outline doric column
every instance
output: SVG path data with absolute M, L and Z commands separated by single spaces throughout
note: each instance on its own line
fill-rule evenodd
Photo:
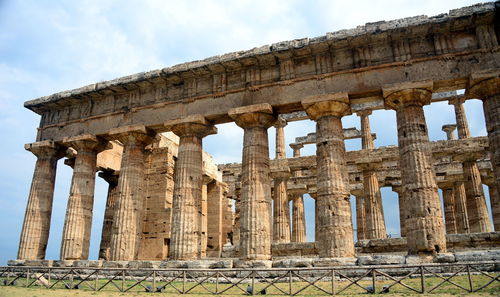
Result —
M 318 212 L 318 204 L 317 199 L 318 195 L 317 191 L 311 192 L 311 191 L 307 193 L 311 196 L 310 197 L 314 199 L 314 218 L 315 222 L 314 235 L 315 242 L 318 242 L 319 238 L 319 222 L 318 217 L 319 219 Z
M 447 234 L 457 234 L 457 227 L 455 213 L 455 201 L 454 197 L 453 184 L 449 183 L 444 184 L 440 185 L 442 192 L 444 208 L 445 224 Z
M 108 189 L 105 209 L 102 230 L 101 235 L 101 239 L 99 253 L 99 259 L 109 260 L 109 255 L 111 236 L 112 228 L 114 217 L 116 200 L 118 195 L 118 175 L 116 171 L 110 170 L 105 171 L 101 172 L 97 175 L 105 180 L 108 184 Z
M 235 246 L 240 246 L 240 230 L 241 222 L 240 218 L 241 212 L 241 188 L 235 188 L 235 204 L 234 221 L 232 231 L 232 244 Z
M 290 171 L 286 164 L 285 140 L 284 135 L 284 127 L 288 124 L 285 120 L 278 118 L 274 125 L 276 129 L 276 156 L 277 162 L 281 162 L 279 166 L 279 172 L 273 172 L 271 175 L 274 181 L 273 202 L 274 200 L 273 215 L 273 242 L 280 243 L 290 242 L 290 212 L 287 191 L 287 183 L 290 176 L 291 176 Z
M 177 160 L 175 165 L 174 184 L 174 189 L 172 207 L 172 222 L 170 252 L 170 259 L 177 260 L 189 260 L 196 259 L 199 254 L 200 219 L 199 214 L 202 197 L 203 174 L 202 145 L 202 138 L 208 135 L 217 133 L 217 129 L 212 125 L 201 115 L 195 115 L 181 119 L 168 122 L 164 125 L 180 137 Z
M 63 155 L 63 149 L 51 141 L 46 140 L 25 145 L 25 149 L 32 152 L 37 158 L 24 218 L 21 234 L 17 259 L 24 260 L 35 260 L 44 259 L 49 235 L 56 173 L 57 162 Z
M 489 148 L 491 155 L 491 162 L 495 179 L 494 185 L 497 192 L 500 192 L 500 111 L 500 72 L 499 70 L 488 73 L 472 74 L 469 83 L 470 86 L 467 90 L 468 98 L 475 98 L 483 100 L 483 107 L 489 142 Z M 468 213 L 469 219 L 470 221 L 470 213 Z
M 370 126 L 369 115 L 372 113 L 371 110 L 365 110 L 357 112 L 357 115 L 360 116 L 361 120 L 361 133 L 362 145 L 362 149 L 373 149 L 374 147 L 374 141 L 372 135 Z
M 89 253 L 93 208 L 95 184 L 95 179 L 97 168 L 97 154 L 105 148 L 103 141 L 93 135 L 84 135 L 64 139 L 65 145 L 71 147 L 77 151 L 73 170 L 73 174 L 66 212 L 61 244 L 60 257 L 61 260 L 87 260 Z
M 454 132 L 456 129 L 457 125 L 451 124 L 447 124 L 442 126 L 442 131 L 444 131 L 445 132 L 447 136 L 447 140 L 452 140 L 456 139 Z
M 145 175 L 145 146 L 153 141 L 152 132 L 145 127 L 138 125 L 112 129 L 109 133 L 110 137 L 120 141 L 123 146 L 123 150 L 120 170 L 120 174 L 118 180 L 118 196 L 116 200 L 114 219 L 112 229 L 109 260 L 114 261 L 130 261 L 135 259 L 137 255 L 142 231 L 145 185 L 144 181 Z
M 202 184 L 201 199 L 197 201 L 197 206 L 198 214 L 197 212 L 198 224 L 197 234 L 198 236 L 198 258 L 204 258 L 206 257 L 208 237 L 208 184 L 215 180 L 213 178 L 203 173 Z
M 385 225 L 382 202 L 381 194 L 376 172 L 380 165 L 376 163 L 366 163 L 360 164 L 363 174 L 363 193 L 364 207 L 365 238 L 369 239 L 386 238 L 387 236 Z
M 402 183 L 407 219 L 406 223 L 408 228 L 406 237 L 410 254 L 421 254 L 445 252 L 446 248 L 445 233 L 441 207 L 431 153 L 428 148 L 429 142 L 424 114 L 423 105 L 430 104 L 433 86 L 431 81 L 403 84 L 389 88 L 383 90 L 386 106 L 395 110 L 397 116 L 398 138 Z
M 453 194 L 455 205 L 454 209 L 455 213 L 455 219 L 456 223 L 457 233 L 460 234 L 470 233 L 469 221 L 467 213 L 466 200 L 466 193 L 464 183 L 463 181 L 455 181 L 453 187 Z
M 494 228 L 495 231 L 500 231 L 500 200 L 499 193 L 496 187 L 492 186 L 489 186 L 489 192 L 490 202 L 493 220 Z
M 240 222 L 240 259 L 245 260 L 267 260 L 271 259 L 271 239 L 272 233 L 271 192 L 269 174 L 269 159 L 268 136 L 267 129 L 274 124 L 276 119 L 273 113 L 271 105 L 267 104 L 259 104 L 230 109 L 229 116 L 234 119 L 237 125 L 244 129 L 241 183 Z
M 405 202 L 404 199 L 404 195 L 403 195 L 401 186 L 392 186 L 392 191 L 398 194 L 399 213 L 400 227 L 400 236 L 402 237 L 406 237 L 407 232 L 407 228 L 406 219 L 407 219 Z
M 212 257 L 221 257 L 222 248 L 225 243 L 226 236 L 225 232 L 224 210 L 225 212 L 226 203 L 227 185 L 218 181 L 213 181 L 207 185 L 208 196 L 207 205 L 207 216 L 210 223 L 207 228 L 207 256 Z
M 350 205 L 350 198 L 345 157 L 345 150 L 341 118 L 350 111 L 348 95 L 344 93 L 309 98 L 301 102 L 310 118 L 316 122 L 317 168 L 317 188 L 318 193 L 317 204 L 317 211 L 319 227 L 318 233 L 319 237 L 318 246 L 320 257 L 351 257 L 355 255 L 353 238 L 352 217 Z
M 292 227 L 291 242 L 306 242 L 306 227 L 305 212 L 303 195 L 307 193 L 307 187 L 303 191 L 299 190 L 292 190 L 288 189 L 288 193 L 291 198 L 292 202 Z M 289 145 L 293 150 L 293 157 L 295 158 L 300 157 L 300 150 L 303 146 L 303 144 L 297 143 L 293 143 Z M 303 176 L 301 170 L 297 170 L 292 172 L 292 176 L 297 177 Z
M 466 156 L 463 163 L 463 167 L 465 184 L 468 220 L 469 219 L 470 232 L 487 232 L 491 231 L 491 225 L 490 223 L 480 175 L 475 156 L 471 155 L 472 156 Z M 454 105 L 457 125 L 458 135 L 460 139 L 465 139 L 470 138 L 470 132 L 463 104 L 463 99 L 458 98 L 450 102 Z
M 361 240 L 367 239 L 365 229 L 365 223 L 366 225 L 365 219 L 366 213 L 365 208 L 364 191 L 359 189 L 355 189 L 357 190 L 351 190 L 351 195 L 355 196 L 356 206 L 356 223 L 357 229 L 356 227 L 357 237 L 358 241 Z

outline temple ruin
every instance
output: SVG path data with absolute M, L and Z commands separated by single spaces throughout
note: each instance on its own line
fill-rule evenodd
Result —
M 25 107 L 42 116 L 35 142 L 25 145 L 37 158 L 20 239 L 17 262 L 44 260 L 49 236 L 57 162 L 62 157 L 73 172 L 61 244 L 60 261 L 88 261 L 96 174 L 110 184 L 109 188 L 98 258 L 104 261 L 184 261 L 225 258 L 234 259 L 234 268 L 257 263 L 267 266 L 281 257 L 353 258 L 372 253 L 402 252 L 429 258 L 450 251 L 500 246 L 500 28 L 500 4 L 491 2 L 453 10 L 433 17 L 421 16 L 372 23 L 318 37 L 292 40 L 93 84 L 26 102 Z M 216 124 L 233 122 L 244 131 L 242 163 L 215 165 L 210 155 L 203 150 L 202 139 L 217 132 Z M 395 110 L 397 118 L 398 145 L 375 148 L 370 123 L 370 113 L 381 109 Z M 447 102 L 455 108 L 456 122 L 442 127 L 448 139 L 430 143 L 423 107 L 436 102 Z M 391 187 L 399 196 L 399 213 L 384 214 L 401 218 L 401 238 L 387 238 L 380 187 Z M 482 99 L 488 137 L 471 137 L 463 103 L 470 99 Z M 316 121 L 316 131 L 285 144 L 284 129 L 288 122 L 309 120 Z M 306 242 L 305 193 L 315 199 L 315 242 Z M 361 129 L 342 127 L 341 118 L 353 114 L 360 118 Z M 276 128 L 276 157 L 269 159 L 268 131 Z M 345 152 L 344 139 L 361 138 L 362 150 Z M 494 225 L 490 221 L 483 186 L 488 185 Z M 301 147 L 316 144 L 316 156 L 301 156 Z M 356 231 L 352 223 L 350 195 L 356 196 Z M 293 148 L 293 156 L 285 156 L 286 144 Z M 443 211 L 438 189 L 443 193 Z

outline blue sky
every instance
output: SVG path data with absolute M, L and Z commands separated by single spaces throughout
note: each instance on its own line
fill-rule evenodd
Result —
M 151 70 L 234 51 L 248 49 L 266 44 L 297 38 L 319 36 L 329 32 L 350 28 L 370 22 L 420 15 L 435 15 L 456 8 L 473 4 L 478 1 L 453 0 L 353 1 L 244 0 L 234 1 L 119 1 L 94 0 L 73 1 L 18 1 L 0 0 L 0 137 L 0 224 L 3 230 L 0 234 L 0 266 L 16 256 L 19 236 L 36 157 L 22 148 L 24 144 L 34 141 L 40 116 L 22 107 L 25 101 L 69 89 L 138 72 Z M 58 259 L 63 224 L 72 171 L 61 160 L 58 167 L 51 230 L 47 254 L 48 259 Z M 241 161 L 242 130 L 233 124 L 219 125 L 219 134 L 205 138 L 204 147 L 220 163 Z M 376 146 L 397 144 L 395 113 L 391 111 L 377 111 L 371 116 L 373 132 L 377 133 Z M 431 140 L 445 139 L 445 134 L 440 130 L 443 124 L 454 123 L 453 108 L 441 102 L 425 108 Z M 97 257 L 107 186 L 106 182 L 97 178 L 90 258 Z M 383 196 L 388 232 L 399 233 L 396 195 L 384 187 Z M 481 102 L 474 100 L 466 104 L 472 136 L 486 135 Z M 309 121 L 289 124 L 285 129 L 286 143 L 293 142 L 294 138 L 314 131 L 314 123 Z M 308 230 L 308 239 L 312 240 L 313 204 L 311 199 L 306 198 L 306 211 Z M 353 115 L 343 119 L 344 127 L 359 127 L 359 119 Z M 347 150 L 360 149 L 360 140 L 346 141 Z M 274 129 L 269 129 L 270 155 L 274 157 Z M 303 155 L 314 154 L 315 147 L 311 144 L 303 149 Z M 292 152 L 289 147 L 286 155 L 291 156 Z

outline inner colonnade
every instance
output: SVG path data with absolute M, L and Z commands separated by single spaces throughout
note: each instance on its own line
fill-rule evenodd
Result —
M 96 171 L 110 183 L 99 257 L 111 261 L 123 261 L 159 259 L 184 260 L 223 256 L 224 244 L 232 243 L 241 261 L 272 260 L 275 244 L 305 241 L 304 194 L 309 193 L 316 201 L 316 250 L 320 258 L 356 257 L 350 200 L 351 193 L 356 196 L 358 239 L 377 239 L 387 237 L 379 188 L 389 186 L 399 194 L 401 233 L 406 239 L 408 254 L 431 255 L 447 251 L 446 233 L 492 232 L 482 185 L 489 185 L 495 231 L 499 230 L 500 126 L 500 58 L 495 20 L 497 13 L 495 5 L 491 3 L 455 10 L 438 17 L 422 17 L 370 24 L 312 39 L 295 40 L 99 83 L 26 102 L 24 106 L 42 115 L 36 142 L 25 145 L 37 158 L 17 258 L 21 260 L 44 259 L 49 233 L 57 160 L 66 156 L 73 172 L 61 244 L 61 260 L 88 260 Z M 215 168 L 203 149 L 202 138 L 217 132 L 215 125 L 234 121 L 244 132 L 241 164 L 225 164 Z M 454 106 L 459 139 L 452 139 L 452 132 L 446 141 L 430 142 L 423 107 L 444 99 Z M 300 157 L 300 148 L 308 141 L 291 143 L 293 158 L 286 158 L 283 128 L 294 118 L 315 120 L 316 155 Z M 399 146 L 374 148 L 368 115 L 380 109 L 395 110 Z M 471 138 L 463 106 L 466 99 L 479 99 L 483 101 L 488 137 Z M 362 150 L 346 152 L 344 142 L 351 132 L 342 127 L 342 117 L 357 113 L 361 121 Z M 276 159 L 269 160 L 268 128 L 277 128 Z M 439 96 L 444 93 L 465 88 L 465 95 Z M 444 219 L 438 189 L 442 189 L 444 201 Z M 229 199 L 237 201 L 234 213 Z M 443 131 L 451 131 L 453 126 L 445 126 Z M 292 201 L 291 220 L 288 201 Z

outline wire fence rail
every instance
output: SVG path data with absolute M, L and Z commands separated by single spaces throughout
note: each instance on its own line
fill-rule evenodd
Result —
M 364 293 L 408 292 L 413 293 L 438 293 L 447 292 L 456 293 L 485 291 L 500 292 L 500 262 L 476 262 L 472 263 L 460 263 L 405 265 L 355 266 L 315 268 L 232 269 L 142 269 L 120 268 L 58 267 L 18 267 L 12 266 L 0 267 L 0 285 L 7 286 L 38 287 L 50 289 L 78 289 L 94 291 L 145 292 L 158 292 L 178 294 L 240 294 L 255 295 L 260 294 L 293 296 L 302 295 L 330 295 Z

